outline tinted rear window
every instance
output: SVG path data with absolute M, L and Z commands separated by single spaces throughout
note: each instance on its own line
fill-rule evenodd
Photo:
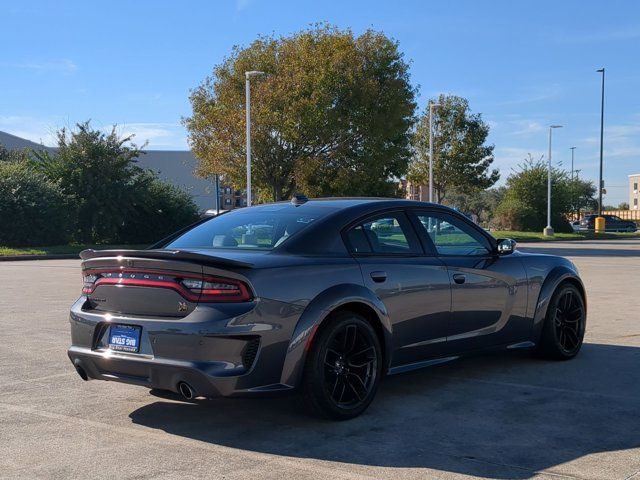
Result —
M 296 233 L 305 228 L 324 213 L 316 210 L 303 211 L 284 207 L 279 208 L 275 207 L 255 210 L 240 211 L 221 215 L 195 227 L 174 240 L 164 248 L 173 249 L 203 249 L 218 248 L 223 249 L 270 250 L 280 245 Z

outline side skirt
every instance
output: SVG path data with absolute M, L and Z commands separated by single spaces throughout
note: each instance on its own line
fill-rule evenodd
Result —
M 463 354 L 436 358 L 398 366 L 393 367 L 388 369 L 387 375 L 392 375 L 399 374 L 427 367 L 450 362 L 464 356 L 471 356 L 475 354 L 494 352 L 504 350 L 513 350 L 533 348 L 537 345 L 532 341 L 523 341 L 511 344 L 493 346 L 467 352 Z

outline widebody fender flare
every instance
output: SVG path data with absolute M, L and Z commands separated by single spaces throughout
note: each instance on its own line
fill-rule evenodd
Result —
M 547 275 L 542 284 L 535 307 L 535 311 L 533 321 L 533 339 L 536 343 L 539 341 L 551 298 L 553 294 L 560 284 L 568 280 L 576 284 L 582 292 L 586 308 L 587 301 L 586 296 L 586 292 L 584 285 L 576 271 L 567 266 L 561 265 L 553 268 Z
M 318 294 L 307 306 L 298 320 L 289 344 L 282 372 L 281 383 L 292 386 L 297 386 L 301 378 L 306 357 L 308 343 L 311 337 L 332 312 L 347 304 L 358 303 L 369 307 L 375 314 L 384 334 L 384 343 L 383 348 L 390 354 L 392 328 L 388 313 L 383 303 L 372 291 L 361 285 L 353 284 L 340 284 L 331 287 Z M 387 363 L 390 355 L 386 355 Z

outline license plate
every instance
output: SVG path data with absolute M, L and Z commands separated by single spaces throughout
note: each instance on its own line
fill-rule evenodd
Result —
M 139 349 L 141 330 L 141 328 L 136 326 L 122 325 L 114 325 L 110 326 L 109 344 L 110 349 L 120 351 L 137 353 Z

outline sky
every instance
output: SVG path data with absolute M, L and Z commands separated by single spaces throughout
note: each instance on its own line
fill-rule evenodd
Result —
M 106 128 L 115 123 L 122 134 L 134 133 L 137 144 L 148 141 L 148 149 L 188 149 L 187 134 L 180 120 L 191 113 L 188 95 L 236 45 L 247 46 L 260 34 L 289 35 L 320 21 L 360 33 L 371 27 L 397 40 L 406 60 L 411 61 L 411 82 L 419 87 L 418 104 L 422 112 L 429 99 L 442 93 L 466 96 L 474 113 L 480 113 L 492 128 L 488 141 L 495 145 L 495 164 L 502 172 L 501 184 L 530 152 L 536 159 L 548 153 L 548 124 L 562 124 L 563 129 L 554 130 L 552 161 L 570 169 L 570 147 L 575 146 L 575 166 L 581 176 L 598 182 L 601 75 L 595 70 L 606 67 L 604 167 L 605 203 L 614 205 L 627 200 L 627 175 L 640 172 L 640 2 L 634 1 L 444 1 L 279 1 L 275 0 L 159 1 L 59 1 L 0 0 L 0 130 L 53 146 L 57 129 L 90 119 L 95 126 Z

